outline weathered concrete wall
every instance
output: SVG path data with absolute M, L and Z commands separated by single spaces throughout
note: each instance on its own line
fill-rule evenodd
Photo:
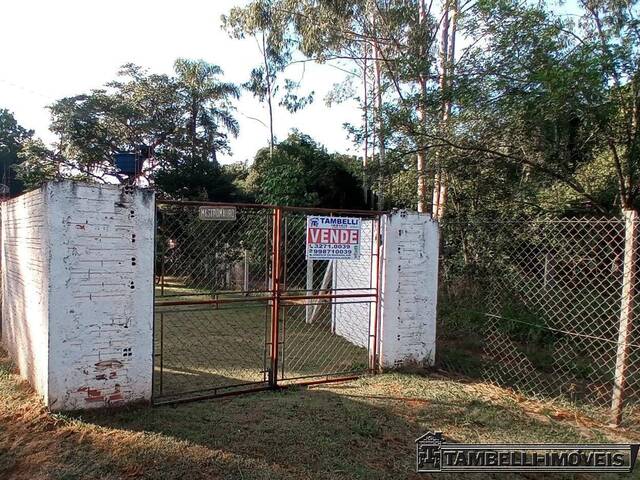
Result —
M 1 209 L 2 246 L 0 251 L 2 266 L 2 343 L 11 355 L 19 370 L 21 375 L 29 381 L 46 402 L 48 401 L 48 298 L 49 258 L 47 214 L 47 207 L 45 203 L 45 191 L 44 187 L 3 203 Z
M 66 181 L 52 183 L 2 205 L 3 246 L 2 250 L 3 294 L 3 340 L 22 372 L 43 397 L 47 406 L 53 410 L 64 410 L 102 407 L 150 399 L 152 390 L 154 209 L 154 199 L 151 191 L 113 185 L 91 185 Z
M 152 191 L 114 186 L 101 186 L 62 182 L 47 185 L 47 193 L 50 212 L 52 254 L 51 259 L 49 407 L 54 410 L 62 410 L 109 406 L 123 403 L 150 399 L 152 390 L 153 298 L 153 266 L 154 200 Z
M 400 211 L 384 216 L 383 266 L 381 310 L 381 362 L 384 367 L 397 367 L 412 363 L 433 365 L 435 358 L 436 320 L 439 243 L 439 228 L 437 222 L 431 220 L 429 215 Z
M 381 365 L 386 368 L 398 367 L 411 363 L 432 365 L 435 358 L 435 347 L 439 238 L 438 225 L 428 215 L 399 211 L 382 217 L 381 233 L 383 238 L 382 253 L 379 351 Z M 372 254 L 377 248 L 371 232 L 371 221 L 363 223 L 363 242 L 360 260 L 336 260 L 334 284 L 341 293 L 372 293 L 367 287 L 376 287 L 376 261 Z M 358 303 L 354 300 L 337 300 L 333 307 L 334 332 L 358 346 L 366 347 L 369 342 L 369 332 L 373 330 L 375 315 L 374 304 Z

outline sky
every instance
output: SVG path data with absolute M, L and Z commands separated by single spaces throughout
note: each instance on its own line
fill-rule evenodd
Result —
M 87 92 L 113 79 L 120 65 L 130 62 L 149 68 L 153 73 L 171 73 L 174 60 L 179 57 L 205 60 L 223 67 L 225 80 L 240 83 L 248 81 L 250 69 L 260 64 L 260 52 L 254 39 L 233 40 L 221 28 L 220 16 L 236 5 L 243 5 L 244 1 L 218 0 L 111 0 L 107 2 L 72 0 L 0 0 L 0 106 L 13 112 L 19 123 L 50 144 L 56 138 L 48 129 L 50 116 L 46 106 L 61 98 Z M 358 123 L 360 114 L 354 101 L 327 108 L 323 99 L 332 86 L 344 78 L 345 73 L 330 66 L 306 63 L 304 69 L 300 63 L 286 70 L 286 77 L 296 80 L 303 79 L 302 93 L 313 90 L 315 94 L 314 104 L 293 115 L 277 105 L 274 115 L 275 136 L 281 141 L 293 127 L 312 136 L 329 150 L 357 154 L 357 150 L 348 139 L 342 126 L 344 122 Z M 258 149 L 268 145 L 268 119 L 266 107 L 245 91 L 237 105 L 236 117 L 240 123 L 240 136 L 231 142 L 233 156 L 220 159 L 223 163 L 251 160 Z

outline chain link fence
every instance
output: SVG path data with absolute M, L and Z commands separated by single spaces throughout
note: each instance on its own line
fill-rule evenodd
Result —
M 361 218 L 360 243 L 360 254 L 358 259 L 345 262 L 333 260 L 306 260 L 307 212 L 286 212 L 283 221 L 283 269 L 282 284 L 284 305 L 281 312 L 282 338 L 280 375 L 282 380 L 287 381 L 321 375 L 353 375 L 367 370 L 369 366 L 369 346 L 371 334 L 371 320 L 376 304 L 375 298 L 376 290 L 373 275 L 378 258 L 374 243 L 374 237 L 378 222 L 377 218 Z M 300 294 L 317 296 L 308 300 L 287 302 L 287 296 Z M 328 298 L 317 298 L 327 294 Z
M 155 304 L 154 347 L 155 353 L 154 398 L 159 401 L 193 397 L 236 389 L 255 389 L 268 381 L 266 351 L 266 344 L 270 329 L 271 309 L 269 301 L 272 271 L 273 212 L 269 209 L 244 206 L 228 207 L 229 218 L 223 215 L 222 209 L 183 202 L 160 202 L 156 211 Z M 208 210 L 219 210 L 217 218 L 209 219 Z
M 196 297 L 212 293 L 237 292 L 248 294 L 266 293 L 269 289 L 273 213 L 266 209 L 243 207 L 234 208 L 234 220 L 202 220 L 197 205 L 164 203 L 157 211 L 156 254 L 156 281 L 161 297 Z
M 624 375 L 624 413 L 626 419 L 637 418 L 640 395 L 640 328 L 630 328 L 626 335 L 620 336 L 621 325 L 632 319 L 640 301 L 634 302 L 637 251 L 625 253 L 625 234 L 634 232 L 634 236 L 627 235 L 626 246 L 637 250 L 637 220 L 601 218 L 547 219 L 521 221 L 483 221 L 447 222 L 443 223 L 439 297 L 438 354 L 440 367 L 449 371 L 511 387 L 529 396 L 569 400 L 573 403 L 603 409 L 610 406 Z
M 2 315 L 3 310 L 4 294 L 3 295 L 4 290 L 2 287 L 2 267 L 3 263 L 1 258 L 0 260 L 0 340 L 2 337 L 2 330 L 3 326 Z M 4 240 L 2 230 L 1 213 L 0 215 L 0 245 L 3 245 Z M 3 207 L 0 203 L 0 214 Z M 0 249 L 0 254 L 2 251 Z
M 378 269 L 379 256 L 374 234 L 380 227 L 377 213 L 340 210 L 342 216 L 350 215 L 360 219 L 358 260 L 342 263 L 331 260 L 306 260 L 307 217 L 315 215 L 332 216 L 333 211 L 254 205 L 215 204 L 158 200 L 156 210 L 154 364 L 154 402 L 163 403 L 264 388 L 281 384 L 323 381 L 360 374 L 369 370 L 376 351 L 372 348 L 377 310 L 377 287 L 373 272 Z

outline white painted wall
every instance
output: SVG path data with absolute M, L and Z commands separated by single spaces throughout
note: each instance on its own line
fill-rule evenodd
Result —
M 381 365 L 386 368 L 403 366 L 412 363 L 433 365 L 435 360 L 436 319 L 439 245 L 439 226 L 428 214 L 403 211 L 398 211 L 384 216 L 383 267 L 381 309 Z
M 381 365 L 385 368 L 392 368 L 414 363 L 433 365 L 435 358 L 435 347 L 439 238 L 438 224 L 428 215 L 404 211 L 398 211 L 382 216 L 381 232 L 383 237 L 382 258 L 379 348 Z M 377 249 L 373 240 L 371 220 L 363 223 L 363 241 L 366 236 L 367 242 L 363 242 L 361 260 L 337 260 L 333 282 L 337 289 L 348 289 L 336 293 L 371 293 L 366 288 L 376 286 L 376 262 L 371 252 Z M 366 347 L 369 342 L 369 332 L 373 330 L 375 318 L 374 304 L 364 303 L 346 303 L 352 300 L 336 300 L 333 307 L 334 332 L 356 345 Z
M 39 192 L 44 205 L 44 232 L 36 242 L 45 254 L 43 271 L 49 273 L 46 291 L 43 295 L 45 318 L 37 324 L 37 334 L 29 333 L 20 326 L 21 331 L 13 330 L 12 338 L 29 335 L 38 339 L 38 355 L 46 359 L 47 364 L 44 385 L 34 384 L 51 410 L 64 410 L 102 407 L 150 399 L 152 390 L 154 210 L 154 200 L 152 191 L 112 185 L 91 185 L 65 181 L 46 184 Z M 41 319 L 41 310 L 32 306 L 33 301 L 25 304 L 23 312 L 17 311 L 12 318 Z M 2 271 L 10 272 L 16 263 L 22 265 L 25 261 L 22 254 L 18 260 L 7 258 Z M 19 284 L 7 273 L 5 300 Z M 25 348 L 21 345 L 9 350 L 18 359 Z M 22 202 L 21 198 L 32 198 L 33 192 L 13 201 Z M 12 299 L 14 304 L 21 305 L 24 300 Z M 5 214 L 3 209 L 3 230 L 5 226 Z
M 1 205 L 2 244 L 0 248 L 2 279 L 2 342 L 17 366 L 21 375 L 28 380 L 47 403 L 48 341 L 48 293 L 49 251 L 47 215 L 47 207 L 45 203 L 45 187 L 5 202 Z
M 333 283 L 336 294 L 371 294 L 375 285 L 375 260 L 372 256 L 373 246 L 373 230 L 375 223 L 371 220 L 363 220 L 361 227 L 361 249 L 359 259 L 334 261 Z M 375 304 L 367 299 L 347 298 L 334 300 L 332 312 L 333 332 L 343 337 L 354 345 L 366 348 L 369 342 L 370 323 L 372 319 L 372 315 Z
M 153 193 L 148 190 L 63 182 L 50 184 L 47 192 L 49 204 L 57 206 L 51 212 L 51 242 L 56 248 L 52 249 L 51 263 L 50 326 L 50 361 L 49 404 L 52 409 L 59 410 L 98 407 L 150 399 L 152 390 L 154 207 Z

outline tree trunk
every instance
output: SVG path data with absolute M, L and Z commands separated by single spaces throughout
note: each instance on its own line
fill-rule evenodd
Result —
M 371 93 L 375 100 L 375 106 L 374 110 L 375 116 L 374 129 L 377 133 L 378 147 L 378 157 L 377 161 L 378 173 L 377 189 L 378 199 L 378 208 L 383 208 L 384 202 L 384 176 L 383 172 L 385 161 L 385 143 L 382 110 L 383 104 L 381 82 L 382 72 L 380 46 L 377 40 L 377 33 L 376 8 L 371 7 L 371 36 L 372 38 L 374 59 L 373 64 L 373 81 L 374 85 Z M 369 2 L 367 6 L 369 10 Z
M 422 213 L 427 212 L 427 203 L 426 198 L 427 194 L 426 173 L 427 155 L 426 148 L 420 144 L 417 154 L 417 212 Z M 418 112 L 420 127 L 426 129 L 427 113 L 426 99 L 427 91 L 427 78 L 428 72 L 421 72 L 419 80 L 421 96 Z M 420 29 L 425 27 L 427 17 L 426 12 L 425 0 L 421 0 L 419 4 L 419 19 Z M 421 44 L 421 54 L 426 57 L 428 54 L 427 45 Z M 418 141 L 421 144 L 423 141 L 421 137 Z
M 267 91 L 267 100 L 269 116 L 269 127 L 270 131 L 269 150 L 270 158 L 274 157 L 273 156 L 274 144 L 273 121 L 272 92 L 272 87 L 267 53 L 266 48 L 266 44 L 265 33 L 262 29 L 262 43 L 263 59 L 265 71 L 265 79 Z
M 434 173 L 434 181 L 432 203 L 432 217 L 437 218 L 437 215 L 439 207 L 440 200 L 441 186 L 441 173 L 439 170 Z
M 447 57 L 447 65 L 448 71 L 446 77 L 446 97 L 445 110 L 443 120 L 443 127 L 446 128 L 451 115 L 452 103 L 452 83 L 454 75 L 455 61 L 455 52 L 457 25 L 457 17 L 459 5 L 459 0 L 451 0 L 450 28 L 448 45 L 449 49 Z M 448 194 L 448 178 L 445 170 L 443 172 L 440 181 L 440 185 L 439 206 L 437 218 L 441 219 L 444 217 Z
M 384 133 L 382 109 L 383 105 L 381 83 L 381 60 L 378 42 L 374 39 L 375 59 L 374 65 L 375 69 L 375 84 L 376 106 L 376 112 L 378 127 L 377 126 L 378 140 L 378 186 L 379 184 L 378 193 L 379 209 L 384 208 L 384 179 L 385 153 L 385 137 Z
M 449 39 L 449 18 L 450 0 L 445 0 L 442 7 L 442 19 L 440 43 L 439 48 L 439 68 L 440 72 L 439 79 L 439 85 L 441 97 L 441 119 L 440 124 L 443 125 L 446 120 L 446 94 L 447 86 L 448 58 L 449 49 L 448 45 Z M 440 209 L 441 195 L 441 188 L 443 176 L 441 166 L 441 149 L 436 150 L 436 171 L 434 180 L 433 199 L 432 214 L 437 220 Z
M 422 213 L 427 212 L 426 191 L 427 191 L 426 178 L 426 152 L 424 149 L 420 149 L 417 154 L 417 195 L 418 199 L 417 204 L 417 212 Z
M 191 147 L 192 161 L 196 161 L 196 154 L 197 132 L 197 128 L 198 100 L 196 95 L 194 94 L 192 98 L 191 105 L 191 121 L 190 127 Z
M 369 125 L 368 114 L 368 64 L 367 59 L 369 51 L 368 43 L 364 41 L 363 46 L 364 50 L 363 83 L 363 129 L 364 135 L 363 168 L 363 192 L 365 204 L 368 202 L 368 178 L 367 173 L 369 154 L 368 123 Z
M 440 86 L 442 98 L 442 107 L 441 127 L 443 130 L 447 129 L 452 107 L 451 90 L 454 71 L 456 35 L 457 28 L 458 0 L 447 0 L 444 5 L 443 20 L 443 26 L 440 49 L 440 59 L 441 69 Z M 442 154 L 438 153 L 438 176 L 436 184 L 434 186 L 434 200 L 437 199 L 437 204 L 434 204 L 433 211 L 434 217 L 439 220 L 444 217 L 448 193 L 448 181 L 446 170 L 442 165 Z M 436 187 L 438 189 L 437 196 L 435 192 Z

